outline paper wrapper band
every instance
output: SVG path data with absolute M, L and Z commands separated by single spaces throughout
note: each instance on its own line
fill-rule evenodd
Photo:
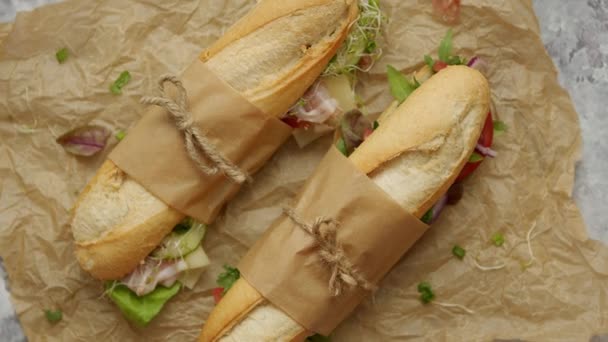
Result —
M 226 202 L 237 193 L 240 186 L 221 172 L 211 175 L 203 174 L 187 153 L 183 134 L 164 108 L 151 106 L 137 124 L 114 150 L 109 157 L 117 166 L 149 191 L 168 205 L 191 217 L 206 223 L 211 223 Z M 187 92 L 188 106 L 193 119 L 193 124 L 215 148 L 217 152 L 247 174 L 251 174 L 260 169 L 272 155 L 290 136 L 292 130 L 279 119 L 266 115 L 207 68 L 202 61 L 198 60 L 185 70 L 180 79 Z
M 347 258 L 361 276 L 372 284 L 377 284 L 403 255 L 427 230 L 428 226 L 407 212 L 364 174 L 359 171 L 336 149 L 332 148 L 326 155 L 295 201 L 293 209 L 302 219 L 312 223 L 319 217 L 329 217 L 338 222 L 337 239 Z M 300 227 L 289 217 L 281 216 L 244 257 L 239 266 L 243 277 L 268 300 L 310 331 L 327 335 L 350 314 L 369 292 L 360 286 L 351 287 L 334 296 L 329 289 L 331 268 L 320 259 L 319 247 L 312 236 Z

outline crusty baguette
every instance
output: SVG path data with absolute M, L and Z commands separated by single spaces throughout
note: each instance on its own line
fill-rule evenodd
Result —
M 393 112 L 385 118 L 378 128 L 349 158 L 358 169 L 368 174 L 371 179 L 405 209 L 417 217 L 421 216 L 448 190 L 473 151 L 481 131 L 489 109 L 490 95 L 487 80 L 476 70 L 462 66 L 452 66 L 441 71 L 427 81 Z M 308 334 L 305 329 L 280 310 L 269 303 L 245 280 L 240 278 L 213 311 L 203 328 L 199 341 L 302 341 Z
M 221 38 L 204 52 L 200 57 L 215 73 L 268 115 L 278 117 L 284 114 L 298 99 L 322 72 L 345 38 L 352 22 L 356 19 L 358 8 L 355 0 L 293 0 L 279 1 L 267 0 L 261 2 L 247 15 L 239 21 Z M 120 171 L 111 161 L 107 160 L 82 192 L 75 206 L 71 225 L 76 244 L 76 256 L 82 267 L 98 279 L 118 279 L 130 272 L 149 254 L 184 216 L 171 208 L 148 192 L 139 184 Z

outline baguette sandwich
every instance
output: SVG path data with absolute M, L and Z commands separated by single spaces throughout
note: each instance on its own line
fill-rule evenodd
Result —
M 193 221 L 151 194 L 144 187 L 124 173 L 111 160 L 106 160 L 81 193 L 75 206 L 71 223 L 77 258 L 82 268 L 96 278 L 106 281 L 107 292 L 129 319 L 140 325 L 146 325 L 160 310 L 165 303 L 180 290 L 181 285 L 192 287 L 208 260 L 200 245 L 205 232 L 205 224 Z M 330 64 L 335 66 L 336 57 L 350 50 L 342 46 L 358 17 L 361 4 L 354 0 L 290 0 L 280 1 L 266 0 L 260 2 L 201 55 L 200 59 L 217 75 L 263 112 L 272 117 L 284 118 Z
M 483 129 L 486 124 L 490 107 L 490 94 L 488 82 L 480 72 L 470 67 L 447 64 L 435 71 L 433 65 L 424 67 L 418 74 L 409 90 L 402 78 L 398 80 L 399 87 L 393 93 L 406 95 L 398 97 L 398 103 L 390 107 L 379 119 L 379 123 L 370 133 L 369 126 L 357 124 L 360 118 L 356 115 L 347 116 L 351 128 L 342 130 L 337 138 L 337 146 L 350 160 L 356 168 L 364 173 L 409 213 L 424 220 L 425 216 L 433 216 L 433 210 L 454 183 L 476 149 Z M 200 338 L 201 342 L 222 341 L 302 341 L 312 334 L 282 311 L 269 302 L 244 279 L 240 277 L 232 286 L 213 311 L 204 325 Z M 465 64 L 460 60 L 451 64 Z M 355 139 L 362 135 L 363 139 Z

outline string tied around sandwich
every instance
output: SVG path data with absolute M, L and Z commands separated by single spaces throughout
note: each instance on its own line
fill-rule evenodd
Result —
M 207 175 L 214 175 L 221 171 L 230 179 L 239 184 L 251 180 L 250 176 L 233 163 L 223 156 L 214 145 L 198 127 L 194 123 L 194 119 L 188 109 L 188 101 L 187 92 L 181 81 L 176 76 L 170 75 L 164 75 L 157 81 L 161 96 L 146 96 L 141 99 L 140 103 L 155 105 L 166 109 L 172 118 L 178 130 L 182 132 L 184 137 L 186 151 L 191 159 L 200 171 Z M 165 91 L 165 83 L 171 83 L 177 88 L 177 100 L 172 99 Z
M 365 277 L 361 274 L 347 257 L 344 250 L 341 245 L 337 240 L 337 230 L 339 224 L 335 219 L 320 216 L 316 218 L 310 223 L 307 222 L 301 217 L 291 208 L 284 208 L 284 212 L 291 220 L 294 224 L 305 231 L 313 237 L 319 248 L 319 257 L 323 262 L 331 271 L 328 288 L 332 296 L 336 297 L 342 294 L 346 288 L 352 288 L 357 286 L 369 291 L 374 291 L 377 287 L 365 279 Z

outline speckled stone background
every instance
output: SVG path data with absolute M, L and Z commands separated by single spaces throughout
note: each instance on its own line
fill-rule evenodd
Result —
M 559 78 L 562 85 L 569 91 L 579 115 L 584 143 L 582 162 L 577 166 L 574 196 L 582 212 L 591 237 L 608 243 L 608 178 L 608 134 L 608 0 L 532 0 L 541 26 L 543 42 L 559 71 Z M 0 342 L 20 342 L 25 340 L 8 297 L 9 286 L 0 260 Z M 0 0 L 0 22 L 13 21 L 16 11 L 23 11 L 58 0 Z M 608 342 L 608 336 L 592 338 L 592 342 Z

